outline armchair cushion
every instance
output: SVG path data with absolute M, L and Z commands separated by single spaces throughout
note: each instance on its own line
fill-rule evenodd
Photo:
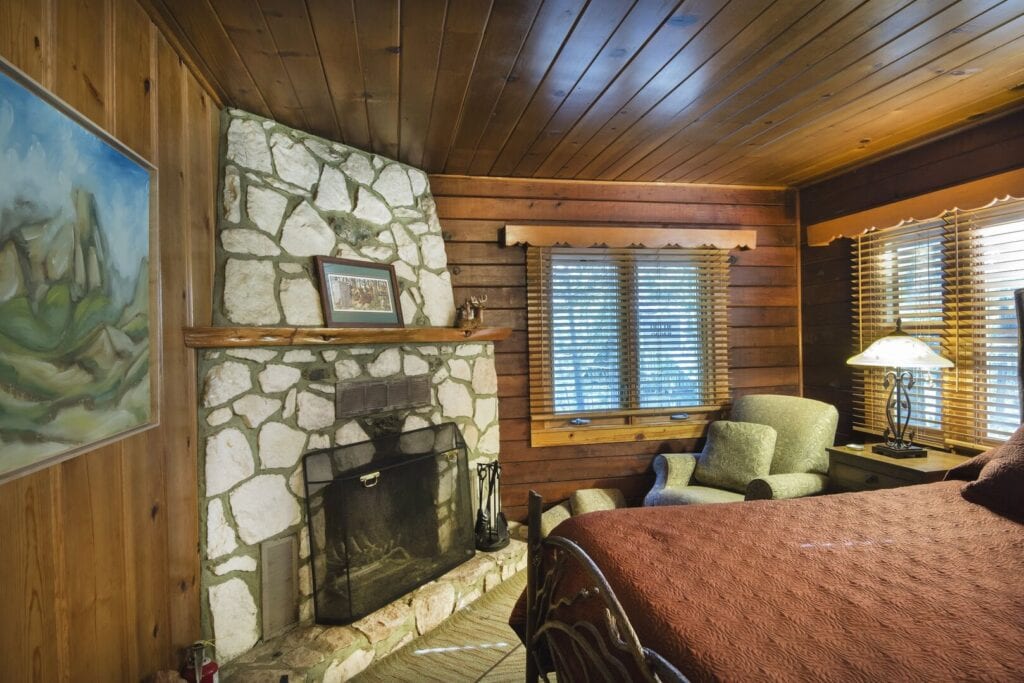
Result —
M 744 501 L 744 495 L 723 489 L 694 485 L 662 491 L 655 505 L 680 505 L 739 502 Z
M 719 420 L 712 423 L 709 427 L 706 445 L 698 460 L 694 475 L 701 484 L 743 493 L 752 479 L 768 475 L 776 441 L 776 431 L 771 427 L 760 424 Z
M 828 479 L 826 475 L 814 473 L 792 473 L 790 474 L 775 474 L 753 479 L 749 483 L 746 489 L 746 500 L 776 500 L 802 497 L 822 493 L 826 490 Z

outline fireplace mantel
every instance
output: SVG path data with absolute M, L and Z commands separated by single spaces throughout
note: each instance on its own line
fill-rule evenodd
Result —
M 192 348 L 224 348 L 277 346 L 398 344 L 419 343 L 468 343 L 505 340 L 511 333 L 511 328 L 499 327 L 483 327 L 471 329 L 436 327 L 386 328 L 329 328 L 307 327 L 219 327 L 191 327 L 184 330 L 185 345 Z

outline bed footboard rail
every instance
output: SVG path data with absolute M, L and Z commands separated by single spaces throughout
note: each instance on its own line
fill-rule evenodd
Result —
M 533 683 L 552 671 L 556 672 L 559 683 L 578 681 L 647 681 L 653 683 L 684 683 L 688 680 L 671 664 L 654 651 L 643 646 L 617 598 L 600 569 L 584 550 L 570 540 L 555 536 L 541 538 L 540 527 L 543 498 L 531 490 L 529 501 L 526 644 L 527 662 L 526 681 Z

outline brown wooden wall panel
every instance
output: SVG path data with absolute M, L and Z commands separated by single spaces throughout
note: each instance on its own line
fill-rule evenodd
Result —
M 505 179 L 437 175 L 430 178 L 445 237 L 457 303 L 471 295 L 488 295 L 485 322 L 513 328 L 511 338 L 496 344 L 505 510 L 514 518 L 524 518 L 527 492 L 533 487 L 551 503 L 566 498 L 573 490 L 595 486 L 619 486 L 633 502 L 641 498 L 653 481 L 649 462 L 657 452 L 693 450 L 701 445 L 697 439 L 536 448 L 530 446 L 526 328 L 524 247 L 502 247 L 501 231 L 507 222 L 578 225 L 663 227 L 754 228 L 758 230 L 758 249 L 738 253 L 731 269 L 730 316 L 731 373 L 735 393 L 799 393 L 800 375 L 798 283 L 798 238 L 791 192 L 743 187 Z
M 853 171 L 801 189 L 800 194 L 800 213 L 803 224 L 808 224 L 837 217 L 1021 167 L 1024 162 L 1024 112 L 1016 112 Z M 801 248 L 804 390 L 806 396 L 835 404 L 840 412 L 840 424 L 837 440 L 843 442 L 862 438 L 852 432 L 852 374 L 844 361 L 859 350 L 853 337 L 851 265 L 851 241 L 840 239 L 825 247 L 808 247 L 804 240 Z
M 181 327 L 195 323 L 193 310 L 209 310 L 209 278 L 193 283 L 193 274 L 210 272 L 218 109 L 136 0 L 6 0 L 0 4 L 0 54 L 159 167 L 153 190 L 159 207 L 155 254 L 159 256 L 162 295 L 160 347 L 163 365 L 176 371 L 164 374 L 160 365 L 161 426 L 9 483 L 0 488 L 0 642 L 0 681 L 58 681 L 139 680 L 157 669 L 177 666 L 181 649 L 199 635 L 197 481 L 196 473 L 194 353 L 183 346 Z

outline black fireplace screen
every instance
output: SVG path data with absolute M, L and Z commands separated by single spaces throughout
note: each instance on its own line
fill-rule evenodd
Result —
M 465 444 L 455 423 L 447 423 L 350 445 L 310 452 L 304 458 L 316 619 L 321 624 L 347 624 L 366 615 L 474 556 L 472 505 Z

